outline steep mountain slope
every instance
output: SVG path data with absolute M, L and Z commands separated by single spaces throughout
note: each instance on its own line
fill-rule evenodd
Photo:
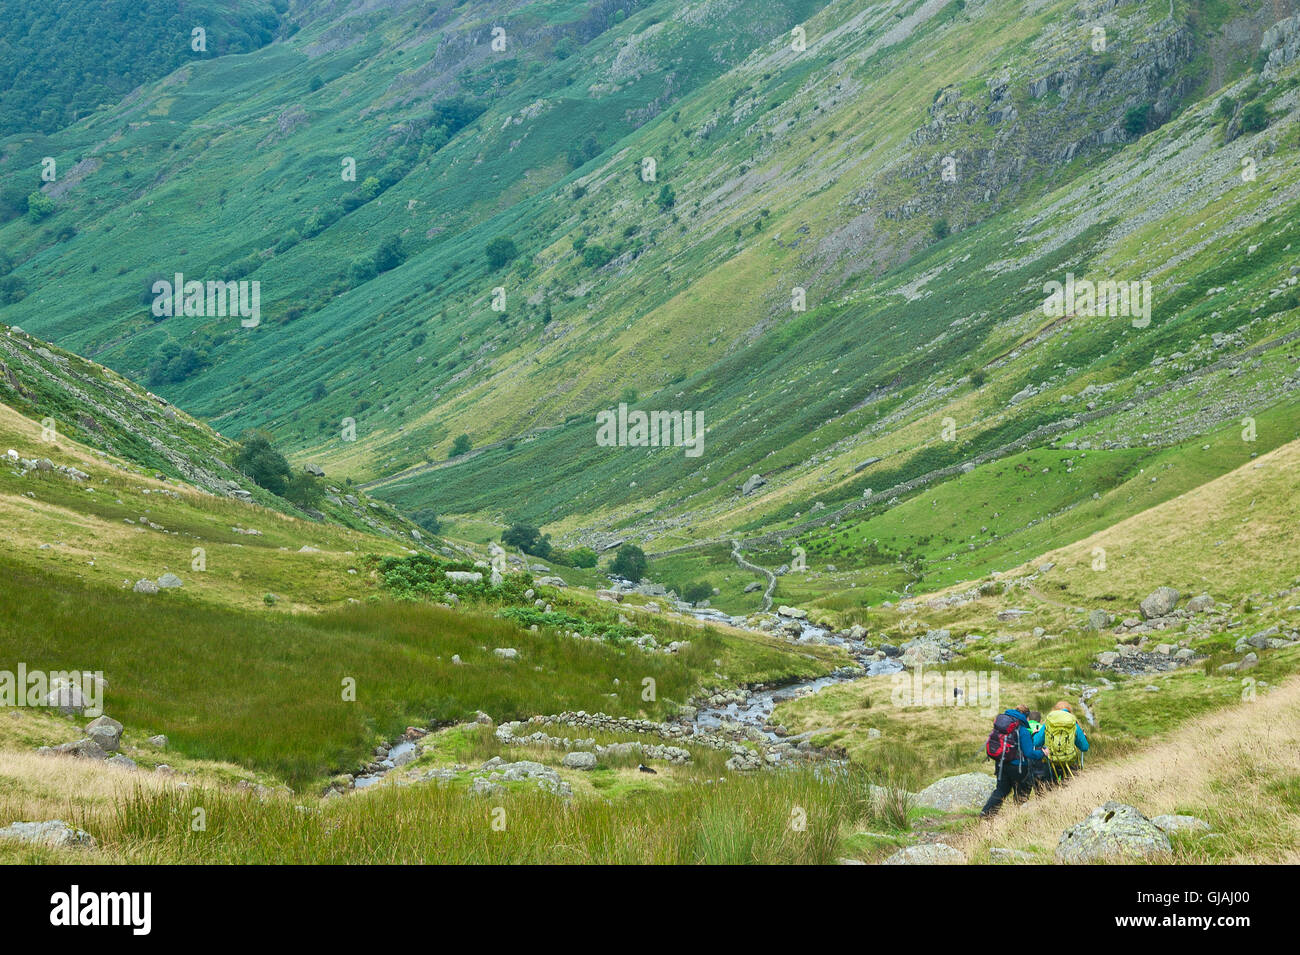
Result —
M 77 175 L 46 187 L 56 209 L 44 224 L 12 223 L 2 231 L 16 262 L 5 316 L 133 374 L 154 373 L 158 388 L 233 434 L 255 423 L 405 508 L 537 522 L 572 540 L 638 539 L 655 549 L 800 527 L 814 509 L 829 524 L 845 505 L 881 507 L 905 492 L 1052 438 L 1114 449 L 1164 445 L 1267 410 L 1294 390 L 1296 146 L 1296 23 L 1286 3 L 755 3 L 691 4 L 293 6 L 294 37 L 249 55 L 196 63 L 56 136 L 56 156 Z M 175 273 L 262 283 L 262 323 L 150 315 L 152 281 Z M 627 398 L 643 409 L 700 411 L 708 429 L 703 453 L 597 446 L 593 415 Z M 1129 316 L 1043 315 L 1045 284 L 1070 274 L 1099 281 L 1150 281 L 1148 324 L 1134 328 Z M 37 143 L 9 139 L 5 166 L 33 168 Z M 468 433 L 477 451 L 438 465 L 459 433 Z M 752 494 L 738 492 L 756 472 L 767 482 Z M 357 180 L 342 178 L 345 157 L 357 159 Z

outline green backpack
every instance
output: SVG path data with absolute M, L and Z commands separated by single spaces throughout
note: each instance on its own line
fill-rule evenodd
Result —
M 1055 710 L 1048 714 L 1044 721 L 1045 731 L 1045 748 L 1048 762 L 1056 769 L 1067 769 L 1081 759 L 1081 754 L 1075 743 L 1076 722 L 1073 714 L 1065 710 Z

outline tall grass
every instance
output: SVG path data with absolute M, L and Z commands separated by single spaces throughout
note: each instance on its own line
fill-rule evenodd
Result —
M 672 791 L 640 793 L 636 799 L 562 799 L 534 788 L 482 797 L 469 795 L 461 786 L 388 787 L 310 808 L 282 799 L 264 801 L 229 791 L 177 790 L 162 792 L 135 791 L 105 821 L 81 820 L 99 836 L 103 848 L 138 863 L 342 863 L 823 864 L 835 862 L 843 832 L 867 813 L 866 780 L 859 774 L 830 775 L 802 769 L 708 782 L 699 779 Z M 191 824 L 201 807 L 207 829 L 195 832 Z
M 62 583 L 57 591 L 43 575 L 0 557 L 0 666 L 12 668 L 21 660 L 29 669 L 102 671 L 106 679 L 105 710 L 134 731 L 166 732 L 174 745 L 194 757 L 233 761 L 279 775 L 296 788 L 339 771 L 351 771 L 379 738 L 392 738 L 408 725 L 465 720 L 481 708 L 499 721 L 570 709 L 659 717 L 693 692 L 697 674 L 720 650 L 708 632 L 694 632 L 690 658 L 619 649 L 544 632 L 532 633 L 499 618 L 416 603 L 367 602 L 313 617 L 247 612 L 205 605 L 171 592 L 150 596 L 77 583 Z M 641 700 L 644 678 L 656 681 L 655 701 Z M 517 648 L 518 660 L 496 658 L 494 648 Z M 355 702 L 343 699 L 346 679 L 355 680 Z

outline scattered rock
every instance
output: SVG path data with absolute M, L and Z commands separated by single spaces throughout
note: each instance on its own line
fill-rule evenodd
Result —
M 0 830 L 0 838 L 44 845 L 57 848 L 67 847 L 93 849 L 97 842 L 88 832 L 70 826 L 60 819 L 37 822 L 16 822 Z
M 1110 625 L 1112 617 L 1107 611 L 1099 609 L 1094 609 L 1089 613 L 1087 627 L 1092 630 L 1101 630 Z
M 1188 815 L 1164 814 L 1152 818 L 1151 821 L 1154 825 L 1167 834 L 1178 832 L 1207 833 L 1213 830 L 1210 824 L 1198 817 Z
M 562 758 L 561 765 L 567 768 L 583 770 L 590 770 L 595 768 L 597 761 L 596 757 L 593 753 L 578 751 L 568 753 Z
M 102 715 L 87 725 L 85 730 L 89 738 L 99 745 L 105 752 L 115 752 L 118 748 L 123 730 L 123 724 L 105 715 Z
M 108 753 L 96 742 L 90 738 L 85 738 L 80 740 L 59 745 L 53 748 L 55 753 L 82 758 L 102 760 L 107 759 Z
M 883 861 L 883 865 L 956 865 L 965 864 L 967 860 L 964 854 L 955 848 L 942 843 L 931 843 L 907 847 L 895 853 Z
M 62 715 L 83 715 L 86 709 L 90 708 L 91 702 L 76 685 L 64 684 L 54 688 L 42 701 L 41 706 L 57 708 Z
M 133 591 L 137 593 L 147 594 L 151 595 L 159 592 L 158 584 L 149 579 L 140 579 L 133 585 Z
M 994 864 L 1013 864 L 1019 862 L 1034 862 L 1034 857 L 1029 853 L 1019 850 L 1004 848 L 990 848 L 989 853 L 990 862 Z

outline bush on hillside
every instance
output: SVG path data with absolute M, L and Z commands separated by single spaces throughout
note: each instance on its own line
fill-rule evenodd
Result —
M 648 561 L 642 549 L 633 544 L 624 544 L 618 550 L 609 568 L 610 573 L 635 582 L 639 581 L 645 576 L 648 569 Z

